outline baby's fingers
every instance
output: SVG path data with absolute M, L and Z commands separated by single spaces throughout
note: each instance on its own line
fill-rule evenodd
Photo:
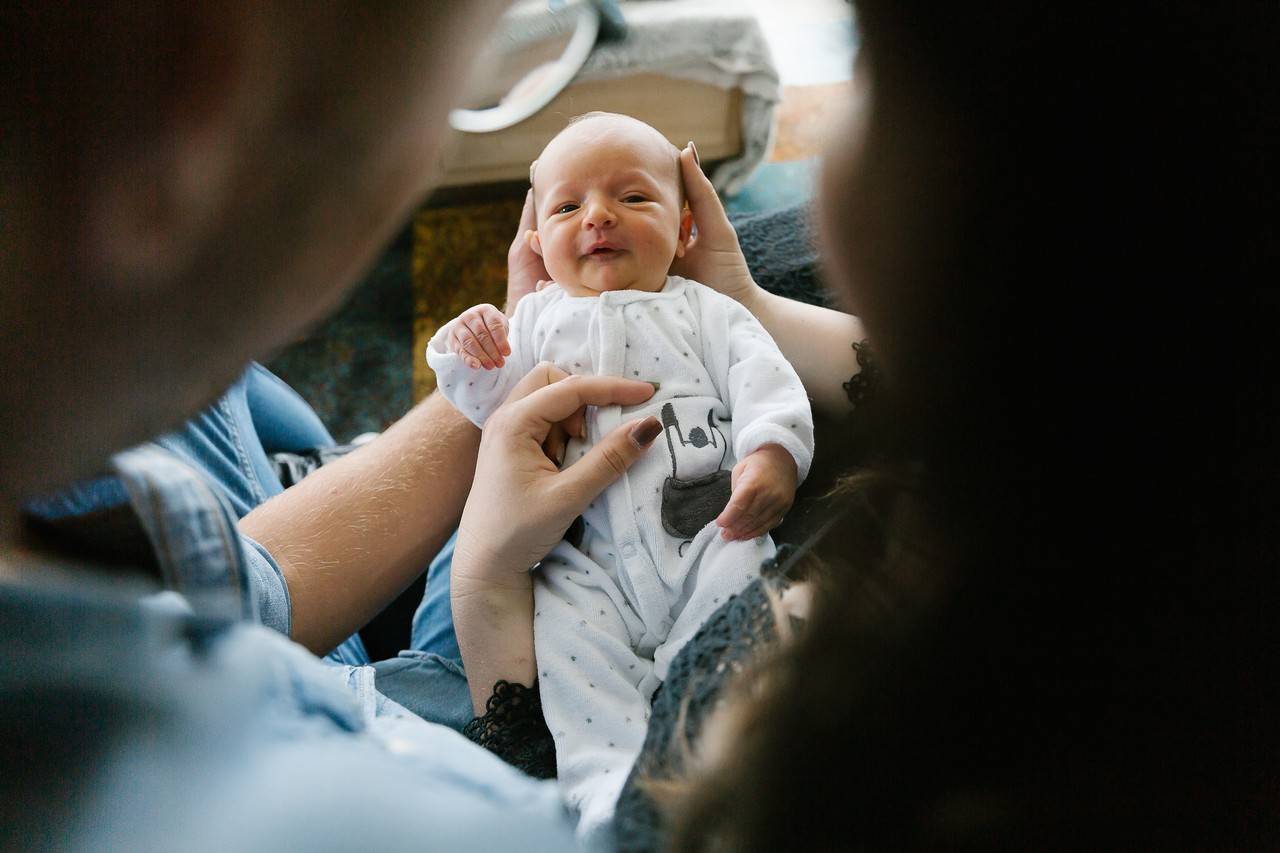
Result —
M 509 341 L 505 322 L 501 316 L 491 317 L 485 317 L 486 327 L 500 357 L 510 356 L 512 351 Z
M 736 537 L 742 539 L 751 539 L 765 535 L 781 523 L 784 517 L 769 510 L 754 517 L 749 525 Z
M 475 354 L 486 369 L 501 366 L 503 362 L 502 356 L 482 316 L 467 316 L 464 324 L 477 343 L 479 351 Z
M 493 365 L 492 361 L 488 360 L 484 353 L 483 347 L 469 328 L 460 324 L 453 334 L 456 345 L 455 350 L 466 362 L 473 369 L 492 369 Z
M 500 356 L 509 356 L 511 352 L 507 331 L 508 323 L 506 316 L 496 307 L 490 304 L 485 304 L 478 307 L 485 329 L 495 346 Z
M 726 509 L 717 520 L 717 524 L 723 528 L 722 535 L 727 540 L 748 539 L 763 535 L 780 523 L 790 506 L 789 498 L 762 478 L 761 472 L 739 462 L 735 470 L 736 477 L 730 502 Z
M 450 351 L 460 356 L 471 369 L 480 369 L 480 363 L 472 353 L 476 347 L 470 332 L 459 324 L 455 326 L 448 336 L 448 347 Z
M 770 530 L 773 517 L 770 510 L 766 508 L 759 508 L 749 514 L 732 532 L 730 538 L 742 540 L 752 539 L 765 534 Z
M 720 527 L 722 537 L 727 540 L 742 538 L 741 534 L 751 527 L 759 508 L 755 507 L 755 496 L 751 488 L 739 486 L 733 492 L 729 502 L 716 520 L 716 524 Z

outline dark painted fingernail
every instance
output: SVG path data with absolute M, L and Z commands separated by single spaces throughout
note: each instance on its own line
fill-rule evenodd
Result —
M 643 449 L 653 442 L 662 430 L 661 422 L 655 416 L 649 416 L 631 429 L 630 438 L 637 448 Z
M 692 149 L 695 161 L 700 167 L 700 158 L 695 144 L 691 139 L 688 143 L 688 147 Z
M 649 384 L 653 386 L 653 393 L 657 394 L 658 392 L 662 390 L 662 382 L 650 382 Z

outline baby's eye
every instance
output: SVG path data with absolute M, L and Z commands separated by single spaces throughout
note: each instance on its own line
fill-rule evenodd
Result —
M 637 194 L 629 194 L 622 199 L 626 203 L 639 203 L 647 201 L 647 197 Z
M 557 207 L 554 212 L 557 214 L 567 213 L 577 209 L 578 205 L 574 203 L 566 203 Z

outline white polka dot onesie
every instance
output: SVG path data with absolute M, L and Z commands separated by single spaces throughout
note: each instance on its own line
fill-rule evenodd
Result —
M 569 443 L 565 465 L 581 457 L 589 445 L 625 421 L 652 414 L 663 420 L 664 432 L 641 459 L 588 507 L 579 526 L 543 560 L 535 576 L 535 650 L 544 712 L 555 741 L 559 780 L 567 800 L 581 811 L 580 833 L 588 835 L 607 825 L 629 768 L 642 747 L 651 697 L 675 654 L 719 605 L 749 584 L 775 549 L 768 535 L 749 541 L 725 542 L 712 521 L 725 506 L 733 464 L 764 444 L 777 443 L 793 455 L 802 480 L 812 460 L 813 428 L 809 402 L 797 375 L 762 326 L 740 304 L 699 283 L 672 276 L 660 292 L 620 291 L 571 298 L 556 284 L 521 299 L 510 325 L 511 355 L 499 370 L 472 369 L 448 350 L 449 323 L 428 344 L 427 357 L 442 394 L 479 426 L 536 363 L 548 360 L 570 373 L 618 376 L 660 383 L 653 398 L 638 406 L 588 409 L 587 438 Z

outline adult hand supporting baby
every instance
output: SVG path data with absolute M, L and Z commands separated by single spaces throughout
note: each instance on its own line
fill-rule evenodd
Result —
M 754 281 L 740 246 L 737 234 L 730 222 L 714 186 L 701 169 L 694 143 L 690 142 L 680 153 L 679 160 L 687 202 L 697 231 L 686 246 L 684 255 L 673 262 L 671 272 L 707 285 L 741 303 L 755 313 L 752 303 L 765 291 Z
M 549 280 L 550 276 L 541 257 L 533 251 L 530 244 L 529 235 L 537 226 L 531 188 L 526 195 L 517 232 L 509 248 L 508 255 L 508 275 L 506 304 L 503 309 L 507 316 L 512 316 L 519 300 L 524 296 L 535 291 L 539 282 Z
M 454 621 L 476 713 L 481 714 L 495 682 L 502 679 L 531 686 L 535 678 L 532 625 L 532 580 L 529 570 L 558 543 L 571 523 L 601 491 L 625 472 L 644 453 L 661 431 L 661 423 L 654 416 L 623 424 L 599 440 L 585 456 L 561 471 L 542 448 L 554 425 L 574 417 L 588 405 L 635 405 L 648 399 L 655 390 L 649 383 L 604 376 L 572 376 L 545 362 L 525 376 L 502 405 L 488 418 L 482 436 L 474 484 L 463 513 L 452 565 L 451 597 Z
M 859 318 L 846 313 L 782 297 L 765 290 L 754 281 L 741 249 L 738 237 L 710 180 L 702 173 L 692 141 L 679 155 L 687 200 L 696 226 L 696 237 L 687 245 L 685 255 L 674 262 L 671 272 L 707 285 L 741 303 L 764 326 L 798 374 L 817 411 L 833 417 L 843 417 L 851 406 L 843 384 L 860 370 L 852 344 L 867 338 Z

